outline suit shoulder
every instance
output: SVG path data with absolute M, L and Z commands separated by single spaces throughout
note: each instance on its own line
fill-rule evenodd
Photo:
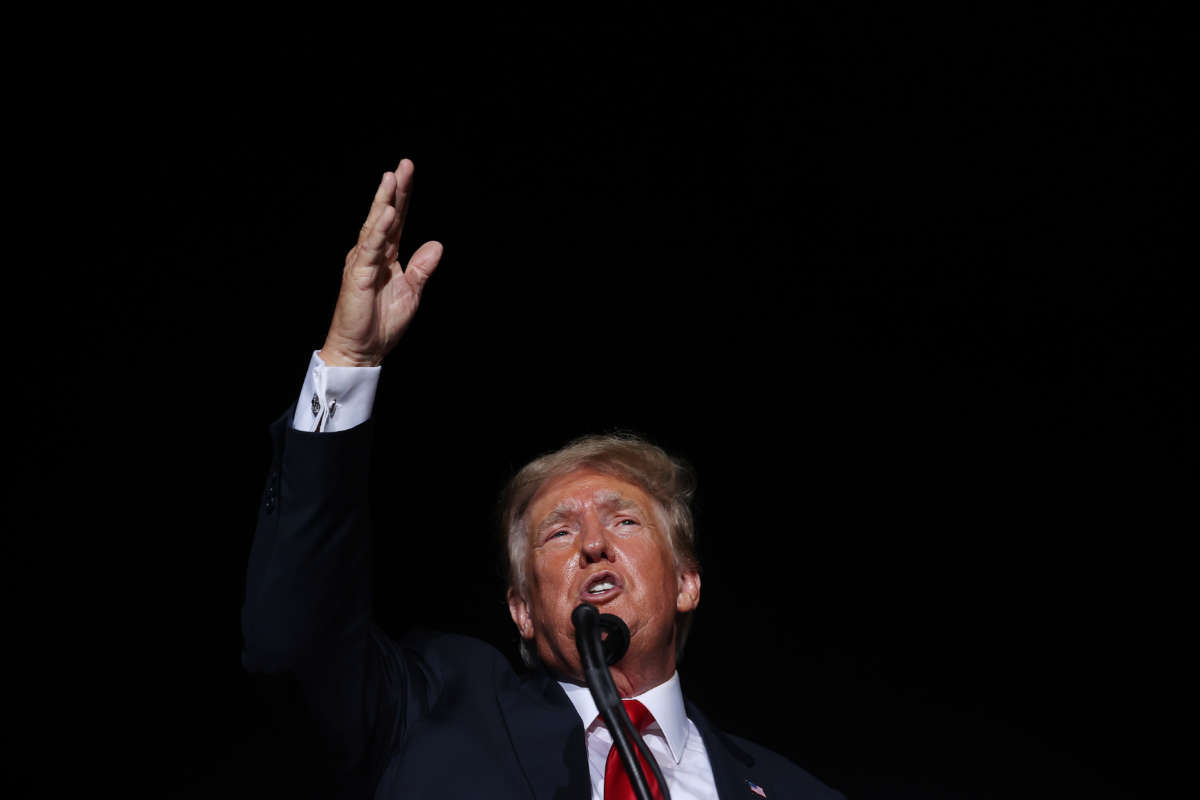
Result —
M 845 800 L 844 795 L 828 786 L 791 760 L 767 748 L 740 737 L 721 732 L 721 737 L 739 759 L 745 761 L 747 757 L 752 762 L 757 773 L 762 776 L 765 785 L 767 780 L 778 787 L 787 787 L 789 797 L 795 796 L 811 800 Z
M 718 760 L 728 768 L 746 771 L 747 779 L 761 784 L 768 797 L 802 798 L 806 800 L 844 800 L 844 795 L 826 785 L 791 760 L 765 747 L 717 728 L 697 706 L 685 699 L 685 706 L 689 716 L 703 737 L 715 770 Z

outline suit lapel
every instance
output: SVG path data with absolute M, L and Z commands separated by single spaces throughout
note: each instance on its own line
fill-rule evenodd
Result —
M 534 796 L 548 800 L 563 800 L 567 798 L 589 799 L 591 792 L 584 731 L 577 713 L 560 686 L 545 672 L 539 671 L 523 679 L 519 685 L 500 694 L 499 702 L 513 747 Z
M 589 799 L 591 791 L 584 732 L 577 713 L 556 681 L 540 670 L 523 679 L 519 685 L 500 694 L 499 702 L 514 750 L 534 796 L 543 800 Z M 687 713 L 701 735 L 710 761 L 718 794 L 722 800 L 756 800 L 746 780 L 754 780 L 754 759 L 715 728 L 697 707 L 685 700 Z
M 747 779 L 753 779 L 754 759 L 727 739 L 691 702 L 685 700 L 685 706 L 689 717 L 701 734 L 711 765 L 719 797 L 723 800 L 752 800 L 757 796 L 751 792 L 747 783 Z

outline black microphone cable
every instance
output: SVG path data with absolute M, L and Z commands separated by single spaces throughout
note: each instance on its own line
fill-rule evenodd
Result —
M 580 654 L 586 681 L 601 715 L 613 737 L 614 744 L 630 778 L 632 787 L 639 800 L 654 800 L 644 773 L 634 754 L 631 743 L 638 747 L 658 782 L 664 800 L 670 800 L 670 794 L 658 763 L 639 733 L 634 727 L 617 691 L 608 667 L 621 659 L 628 647 L 630 635 L 626 624 L 614 615 L 600 615 L 595 606 L 583 602 L 572 613 L 577 648 Z M 602 643 L 600 634 L 602 628 L 609 632 L 608 639 Z

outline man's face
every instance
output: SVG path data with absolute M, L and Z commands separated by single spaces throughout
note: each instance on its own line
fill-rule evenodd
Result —
M 539 657 L 551 670 L 570 675 L 581 673 L 570 616 L 575 607 L 585 601 L 622 618 L 630 628 L 631 644 L 626 660 L 662 659 L 674 667 L 676 614 L 694 610 L 699 598 L 699 576 L 694 571 L 678 572 L 668 543 L 665 522 L 654 499 L 634 484 L 591 470 L 578 470 L 548 482 L 532 499 L 527 514 L 531 542 L 529 598 L 510 595 L 510 610 L 523 638 L 535 638 Z

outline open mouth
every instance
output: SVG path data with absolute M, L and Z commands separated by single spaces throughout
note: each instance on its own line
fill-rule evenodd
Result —
M 615 597 L 623 588 L 620 578 L 614 573 L 606 571 L 594 574 L 586 582 L 580 594 L 580 600 L 591 603 L 599 603 Z

